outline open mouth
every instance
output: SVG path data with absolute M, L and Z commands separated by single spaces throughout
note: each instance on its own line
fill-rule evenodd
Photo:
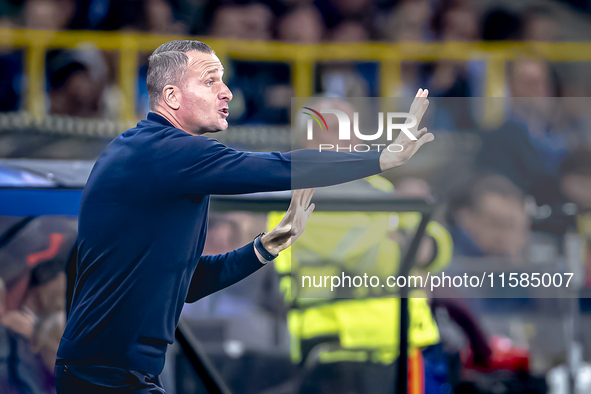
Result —
M 222 108 L 224 109 L 220 109 L 219 112 L 221 112 L 224 116 L 228 116 L 229 113 L 228 108 Z

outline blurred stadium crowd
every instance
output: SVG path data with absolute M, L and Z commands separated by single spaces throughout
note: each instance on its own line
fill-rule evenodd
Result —
M 436 198 L 443 208 L 434 216 L 440 227 L 428 228 L 418 256 L 419 266 L 459 271 L 474 263 L 508 264 L 513 269 L 540 269 L 543 265 L 577 272 L 581 301 L 574 307 L 553 299 L 487 300 L 455 303 L 436 298 L 432 308 L 445 349 L 431 347 L 424 355 L 425 370 L 439 382 L 464 379 L 482 383 L 464 388 L 468 394 L 505 377 L 455 376 L 451 363 L 460 361 L 460 350 L 470 346 L 477 371 L 491 372 L 494 364 L 515 371 L 545 374 L 555 394 L 566 393 L 567 372 L 563 369 L 577 345 L 581 349 L 580 369 L 590 374 L 591 333 L 580 328 L 591 321 L 589 298 L 591 285 L 591 124 L 591 69 L 587 63 L 550 63 L 533 51 L 507 62 L 504 85 L 497 87 L 507 98 L 483 99 L 486 64 L 480 61 L 403 62 L 400 69 L 402 83 L 390 96 L 411 97 L 419 87 L 428 88 L 433 99 L 426 121 L 438 138 L 407 165 L 380 178 L 360 182 L 353 186 L 401 198 Z M 47 30 L 103 30 L 226 39 L 277 41 L 294 44 L 386 42 L 524 41 L 551 42 L 591 41 L 590 4 L 586 1 L 418 0 L 221 0 L 0 0 L 0 28 Z M 27 218 L 0 220 L 0 278 L 4 281 L 0 313 L 0 388 L 11 387 L 7 393 L 51 393 L 51 367 L 65 318 L 65 269 L 75 237 L 75 225 L 65 219 Z M 299 373 L 290 362 L 286 318 L 292 310 L 305 314 L 309 307 L 284 301 L 281 268 L 263 270 L 237 285 L 186 308 L 185 315 L 235 392 L 288 393 L 290 387 L 272 390 Z M 289 64 L 277 62 L 252 62 L 227 58 L 225 80 L 235 96 L 230 105 L 230 128 L 218 137 L 240 133 L 248 136 L 228 145 L 248 150 L 289 149 L 290 105 L 294 93 Z M 118 120 L 122 97 L 117 78 L 118 52 L 96 50 L 91 45 L 75 50 L 49 50 L 46 55 L 46 114 L 77 119 Z M 0 157 L 4 159 L 66 159 L 94 161 L 111 138 L 72 132 L 39 132 L 0 121 Z M 346 98 L 380 96 L 378 63 L 334 61 L 315 64 L 313 92 L 321 108 L 323 97 L 339 98 L 342 111 L 354 112 Z M 299 359 L 307 379 L 300 392 L 378 392 L 390 389 L 394 369 L 388 362 L 362 373 L 349 364 L 340 369 L 314 369 Z M 212 213 L 205 254 L 220 254 L 245 244 L 267 225 L 268 218 L 244 213 Z M 24 50 L 0 46 L 0 115 L 27 110 Z M 149 53 L 139 53 L 135 113 L 140 120 L 149 110 L 145 78 Z M 24 167 L 12 160 L 0 160 L 0 180 L 32 179 L 44 173 L 42 167 Z M 397 246 L 406 243 L 417 218 L 399 216 L 392 239 Z M 499 107 L 504 107 L 502 123 L 484 127 L 476 115 L 484 107 Z M 166 362 L 177 367 L 176 372 L 165 371 L 180 393 L 188 386 L 181 357 Z M 546 393 L 545 384 L 514 377 L 514 392 Z M 304 356 L 322 341 L 312 336 L 298 338 Z M 284 139 L 269 146 L 261 135 L 284 134 Z M 367 385 L 362 388 L 346 378 L 363 376 Z M 43 181 L 58 184 L 59 170 Z M 324 332 L 321 338 L 343 335 L 338 330 Z M 493 334 L 506 336 L 514 342 L 492 339 Z M 567 319 L 578 328 L 564 332 Z M 48 234 L 64 234 L 60 242 Z M 352 266 L 347 257 L 338 264 Z M 568 309 L 567 318 L 555 312 Z M 591 387 L 583 377 L 581 387 Z M 529 357 L 528 367 L 519 363 Z M 369 318 L 367 330 L 375 328 Z
M 61 0 L 3 0 L 0 4 L 0 27 L 57 30 L 111 30 L 160 34 L 191 35 L 221 39 L 272 40 L 298 44 L 314 44 L 323 42 L 352 43 L 373 41 L 394 42 L 460 42 L 517 40 L 550 42 L 563 41 L 584 41 L 591 29 L 578 9 L 566 2 L 543 2 L 525 1 L 518 4 L 494 1 L 452 0 L 430 1 L 426 0 L 384 1 L 358 0 L 279 1 L 275 0 L 178 1 L 152 0 L 91 1 Z M 117 84 L 117 54 L 109 51 L 86 50 L 66 51 L 54 50 L 47 53 L 46 69 L 47 73 L 48 113 L 93 118 L 117 118 L 121 97 Z M 289 99 L 293 96 L 288 63 L 230 61 L 226 66 L 226 80 L 234 94 L 230 120 L 236 124 L 289 123 Z M 483 97 L 483 67 L 459 62 L 441 61 L 426 64 L 404 63 L 402 71 L 403 86 L 390 95 L 407 96 L 421 87 L 430 89 L 432 97 Z M 357 97 L 378 96 L 380 83 L 376 64 L 367 62 L 346 63 L 329 62 L 317 65 L 314 94 Z M 587 82 L 588 70 L 580 64 L 548 68 L 530 65 L 523 71 L 530 79 L 520 79 L 523 86 L 531 86 L 530 78 L 549 78 L 548 91 L 514 92 L 514 95 L 586 96 L 591 90 L 591 85 Z M 23 88 L 26 83 L 23 72 L 23 52 L 3 48 L 0 58 L 1 81 L 0 111 L 15 111 L 23 108 Z M 137 88 L 136 114 L 140 119 L 149 110 L 145 82 L 147 52 L 141 55 Z

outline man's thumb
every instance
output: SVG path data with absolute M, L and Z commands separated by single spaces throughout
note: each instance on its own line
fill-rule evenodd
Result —
M 434 140 L 434 135 L 431 133 L 427 133 L 423 135 L 417 142 L 418 147 L 419 147 L 426 143 L 430 142 Z
M 310 217 L 315 208 L 315 204 L 313 202 L 306 210 L 307 216 L 307 220 Z

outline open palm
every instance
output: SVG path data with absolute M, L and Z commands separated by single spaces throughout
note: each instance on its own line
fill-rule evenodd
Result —
M 408 113 L 415 116 L 417 120 L 416 125 L 408 129 L 417 139 L 413 140 L 408 137 L 406 133 L 400 132 L 393 144 L 394 146 L 391 151 L 387 149 L 383 150 L 380 156 L 380 165 L 382 170 L 393 168 L 404 164 L 417 152 L 422 145 L 433 140 L 435 135 L 427 132 L 427 128 L 418 129 L 420 123 L 429 105 L 428 94 L 428 90 L 419 89 Z
M 266 250 L 274 254 L 277 254 L 286 249 L 294 243 L 304 231 L 307 221 L 314 210 L 315 205 L 310 203 L 315 189 L 302 189 L 294 191 L 291 200 L 290 205 L 285 215 L 279 224 L 270 232 L 262 237 L 261 241 Z

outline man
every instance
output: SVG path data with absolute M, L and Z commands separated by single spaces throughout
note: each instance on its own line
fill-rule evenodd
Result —
M 450 197 L 448 217 L 456 251 L 460 255 L 475 257 L 496 256 L 518 261 L 523 258 L 523 254 L 530 232 L 530 223 L 525 208 L 523 191 L 502 175 L 493 173 L 489 174 L 480 173 L 475 175 L 459 190 Z
M 496 172 L 506 177 L 526 193 L 534 197 L 538 205 L 552 205 L 564 203 L 563 197 L 559 191 L 559 172 L 561 164 L 567 157 L 569 148 L 576 139 L 571 120 L 561 101 L 561 87 L 559 81 L 549 63 L 542 59 L 523 57 L 514 60 L 507 72 L 508 87 L 512 98 L 508 101 L 509 109 L 506 120 L 498 129 L 482 134 L 482 145 L 476 157 L 476 166 L 481 169 Z M 501 150 L 504 155 L 498 155 Z
M 79 218 L 77 275 L 68 321 L 58 352 L 56 367 L 56 385 L 59 393 L 100 393 L 105 392 L 164 393 L 157 379 L 163 368 L 167 345 L 173 343 L 174 333 L 184 302 L 192 302 L 241 280 L 274 258 L 300 236 L 313 209 L 310 205 L 313 190 L 296 191 L 286 215 L 277 227 L 241 248 L 223 255 L 202 256 L 206 232 L 210 194 L 232 194 L 319 187 L 345 182 L 375 174 L 405 163 L 421 145 L 434 139 L 426 130 L 411 129 L 418 139 L 413 141 L 403 134 L 394 142 L 405 147 L 402 152 L 339 153 L 302 150 L 285 154 L 238 152 L 202 135 L 207 132 L 215 132 L 227 129 L 228 104 L 233 95 L 222 80 L 223 67 L 216 55 L 206 44 L 195 41 L 174 41 L 162 45 L 150 56 L 147 80 L 151 110 L 147 118 L 115 139 L 96 162 L 82 197 Z M 427 92 L 420 90 L 410 110 L 420 121 L 428 105 Z M 292 168 L 291 163 L 297 156 L 299 168 Z

